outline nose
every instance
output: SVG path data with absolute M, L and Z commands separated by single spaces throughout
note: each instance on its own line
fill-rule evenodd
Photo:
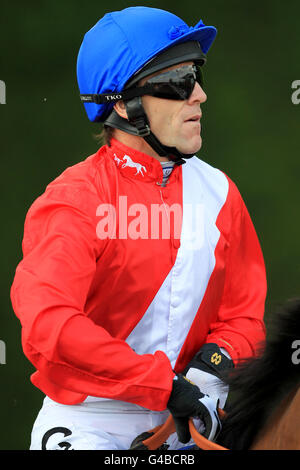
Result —
M 207 96 L 206 94 L 200 85 L 199 82 L 196 82 L 192 93 L 188 100 L 189 103 L 193 103 L 198 102 L 203 103 L 207 100 Z

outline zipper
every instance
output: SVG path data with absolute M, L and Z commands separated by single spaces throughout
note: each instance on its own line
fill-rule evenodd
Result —
M 162 190 L 163 189 L 159 188 L 161 200 L 163 204 L 167 219 L 169 224 L 169 228 L 171 229 L 170 225 L 170 220 L 168 210 L 167 210 L 165 202 L 163 197 Z M 170 231 L 170 239 L 171 237 L 171 230 Z
M 159 189 L 160 196 L 164 209 L 166 217 L 168 223 L 169 237 L 171 248 L 171 260 L 172 264 L 174 264 L 177 256 L 177 251 L 180 245 L 180 240 L 178 245 L 175 241 L 174 236 L 175 226 L 172 232 L 171 229 L 170 209 L 167 208 L 163 195 L 163 191 L 161 187 Z M 157 182 L 157 186 L 161 184 Z

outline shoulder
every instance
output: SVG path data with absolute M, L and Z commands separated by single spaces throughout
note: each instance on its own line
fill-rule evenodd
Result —
M 49 231 L 51 227 L 57 229 L 58 226 L 62 227 L 61 232 L 68 230 L 71 227 L 80 226 L 80 232 L 88 227 L 92 230 L 95 225 L 97 208 L 102 201 L 98 182 L 99 178 L 99 173 L 104 173 L 103 166 L 104 159 L 100 148 L 97 153 L 91 155 L 84 160 L 76 164 L 65 169 L 60 175 L 47 185 L 44 192 L 38 197 L 34 201 L 29 208 L 25 217 L 23 247 L 25 252 L 29 251 L 34 244 L 38 240 Z
M 96 153 L 89 156 L 85 159 L 67 168 L 57 177 L 46 186 L 45 190 L 33 203 L 30 210 L 35 209 L 40 206 L 55 203 L 68 205 L 87 209 L 91 201 L 97 201 L 101 200 L 101 181 L 108 172 L 106 167 L 107 163 L 107 159 L 105 159 L 105 150 L 102 146 Z
M 106 161 L 105 156 L 105 148 L 103 147 L 95 153 L 89 156 L 85 159 L 67 168 L 47 186 L 46 191 L 53 190 L 59 190 L 63 191 L 66 186 L 73 187 L 84 187 L 88 188 L 92 191 L 96 192 L 97 188 L 98 174 L 105 171 L 105 165 Z
M 186 162 L 184 170 L 188 179 L 195 179 L 204 184 L 208 186 L 218 192 L 226 195 L 226 199 L 230 199 L 232 201 L 236 201 L 242 199 L 240 192 L 235 182 L 223 171 L 215 167 L 196 156 L 194 156 Z

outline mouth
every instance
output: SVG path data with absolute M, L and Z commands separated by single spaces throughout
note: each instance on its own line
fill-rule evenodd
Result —
M 184 122 L 191 122 L 200 123 L 201 115 L 199 114 L 195 115 L 194 115 L 185 120 Z

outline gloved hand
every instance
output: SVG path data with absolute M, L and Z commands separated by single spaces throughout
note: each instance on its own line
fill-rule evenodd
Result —
M 179 374 L 174 377 L 172 391 L 167 406 L 173 417 L 179 441 L 186 444 L 191 438 L 188 423 L 189 418 L 194 417 L 198 417 L 203 421 L 205 428 L 203 435 L 210 440 L 213 440 L 221 430 L 221 425 L 217 410 L 218 408 L 218 401 L 212 400 L 208 395 L 204 395 L 199 389 L 198 386 L 189 381 L 186 377 L 181 374 Z
M 223 349 L 219 348 L 217 344 L 213 343 L 209 343 L 203 345 L 199 351 L 190 362 L 184 370 L 183 373 L 186 377 L 198 386 L 202 392 L 208 395 L 216 400 L 219 399 L 219 404 L 220 408 L 224 408 L 228 394 L 228 387 L 222 380 L 222 374 L 227 371 L 233 368 L 233 362 L 230 358 L 229 354 Z

